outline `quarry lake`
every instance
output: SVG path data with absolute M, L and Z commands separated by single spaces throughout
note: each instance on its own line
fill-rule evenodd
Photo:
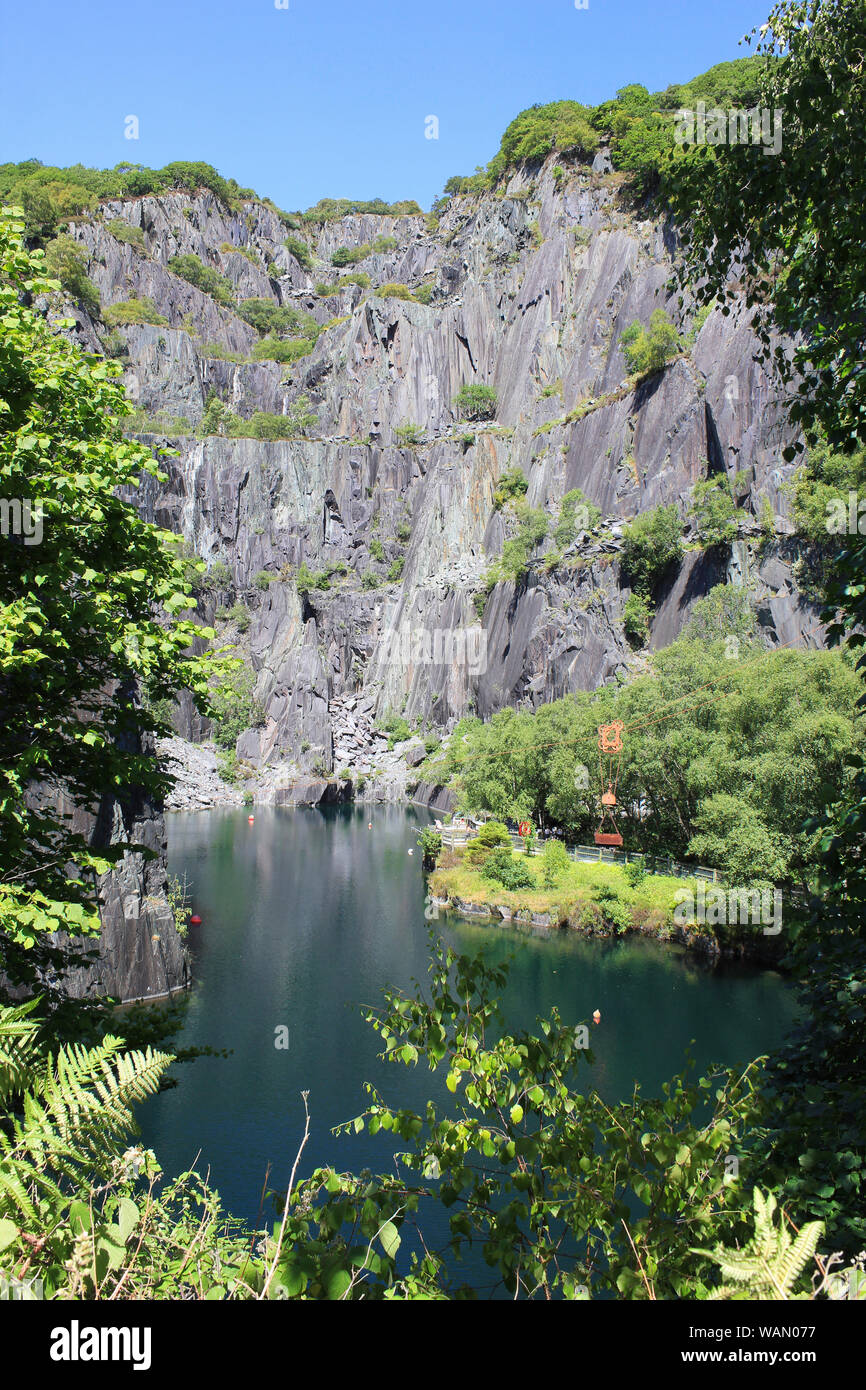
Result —
M 196 1166 L 209 1176 L 229 1211 L 256 1223 L 267 1169 L 270 1187 L 284 1187 L 305 1126 L 301 1091 L 308 1090 L 312 1132 L 301 1163 L 304 1175 L 325 1162 L 345 1171 L 392 1169 L 393 1139 L 388 1134 L 334 1137 L 330 1129 L 365 1109 L 364 1081 L 373 1082 L 390 1101 L 423 1109 L 427 1097 L 449 1104 L 443 1075 L 379 1061 L 379 1039 L 361 1017 L 360 1006 L 381 1003 L 383 986 L 427 979 L 429 926 L 462 951 L 485 947 L 499 960 L 514 956 L 502 1006 L 508 1028 L 530 1027 L 555 1004 L 567 1023 L 588 1022 L 597 1008 L 602 1020 L 590 1036 L 595 1062 L 582 1081 L 609 1102 L 631 1095 L 636 1081 L 648 1095 L 683 1067 L 688 1044 L 699 1069 L 711 1062 L 744 1063 L 776 1046 L 796 1015 L 792 989 L 778 974 L 737 965 L 712 969 L 678 947 L 644 939 L 585 940 L 564 932 L 537 934 L 443 918 L 425 921 L 425 891 L 417 833 L 431 819 L 427 812 L 401 806 L 359 806 L 329 810 L 256 808 L 253 826 L 245 809 L 169 815 L 169 872 L 187 878 L 202 926 L 189 929 L 195 980 L 179 1045 L 231 1049 L 228 1058 L 205 1057 L 174 1069 L 180 1085 L 152 1099 L 139 1112 L 144 1139 L 169 1175 Z M 288 1030 L 288 1049 L 274 1046 L 280 1028 Z

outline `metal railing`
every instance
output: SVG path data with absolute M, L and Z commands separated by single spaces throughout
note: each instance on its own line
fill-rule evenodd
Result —
M 648 873 L 656 873 L 679 877 L 701 879 L 715 883 L 723 881 L 718 869 L 700 865 L 681 863 L 668 856 L 622 851 L 595 845 L 577 845 L 564 845 L 569 858 L 579 862 L 614 863 L 622 864 L 641 863 Z M 441 834 L 443 843 L 451 848 L 463 848 L 478 835 L 478 829 L 449 826 L 444 826 L 436 831 Z M 511 831 L 510 836 L 513 847 L 525 853 L 525 842 Z M 537 840 L 529 849 L 530 856 L 540 855 L 544 840 Z

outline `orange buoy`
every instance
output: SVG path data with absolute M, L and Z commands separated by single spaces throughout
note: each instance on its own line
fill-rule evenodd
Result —
M 202 919 L 198 914 L 190 916 L 190 925 L 198 926 L 202 924 Z
M 368 823 L 368 829 L 372 829 L 372 823 Z
M 592 1016 L 595 1024 L 599 1024 L 601 1019 L 601 1015 L 600 1010 L 596 1009 Z

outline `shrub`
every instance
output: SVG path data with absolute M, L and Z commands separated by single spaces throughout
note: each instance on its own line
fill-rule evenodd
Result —
M 559 839 L 548 839 L 543 846 L 541 858 L 542 866 L 541 875 L 542 883 L 545 889 L 551 889 L 556 887 L 570 868 L 571 862 L 564 845 Z
M 229 281 L 215 269 L 206 265 L 193 253 L 185 253 L 173 256 L 167 263 L 167 268 L 175 274 L 214 299 L 222 305 L 234 305 L 234 291 Z
M 708 548 L 729 543 L 737 534 L 737 510 L 726 476 L 720 474 L 695 483 L 689 514 L 695 518 L 698 537 L 701 543 Z
M 269 335 L 283 337 L 303 338 L 315 342 L 319 332 L 319 326 L 311 314 L 288 305 L 281 305 L 272 300 L 260 297 L 243 300 L 237 307 L 236 313 L 264 336 Z
M 224 254 L 235 254 L 243 256 L 249 262 L 257 267 L 261 267 L 262 263 L 258 254 L 248 247 L 241 245 L 236 245 L 225 241 L 220 244 L 220 251 Z
M 572 542 L 580 531 L 588 531 L 598 524 L 601 517 L 601 509 L 587 500 L 580 489 L 573 489 L 564 495 L 560 507 L 559 518 L 554 533 L 556 544 L 563 548 Z
M 442 848 L 442 835 L 430 827 L 426 827 L 421 830 L 416 843 L 422 850 L 422 867 L 429 870 L 435 868 L 437 860 Z
M 632 593 L 626 601 L 623 613 L 623 625 L 626 636 L 632 646 L 637 647 L 642 647 L 646 645 L 649 635 L 649 626 L 653 609 L 651 601 L 644 594 Z
M 315 345 L 312 341 L 303 338 L 295 339 L 283 339 L 271 336 L 267 336 L 255 345 L 250 354 L 251 360 L 256 361 L 268 360 L 283 363 L 290 363 L 296 361 L 312 352 Z
M 651 313 L 648 331 L 638 320 L 634 322 L 623 332 L 620 343 L 630 373 L 645 373 L 660 370 L 668 361 L 679 353 L 682 347 L 675 327 L 663 309 L 659 308 Z
M 396 428 L 395 433 L 398 444 L 402 447 L 414 446 L 422 442 L 424 437 L 424 432 L 421 426 L 408 422 Z
M 629 908 L 620 898 L 616 888 L 605 885 L 596 889 L 595 896 L 604 919 L 612 925 L 619 934 L 627 930 L 633 925 L 632 915 Z
M 265 570 L 261 570 L 255 576 L 253 582 L 256 588 L 264 591 L 269 589 L 270 585 L 275 579 L 274 575 Z
M 248 610 L 242 602 L 237 602 L 226 611 L 226 618 L 237 626 L 239 632 L 244 633 L 249 630 L 251 622 L 251 617 Z
M 291 235 L 284 240 L 283 245 L 296 260 L 303 269 L 307 270 L 310 268 L 312 260 L 310 249 L 306 242 L 297 237 Z
M 405 519 L 399 522 L 396 527 L 396 535 L 398 540 L 403 543 L 407 543 L 411 536 L 411 524 Z
M 393 582 L 399 580 L 402 575 L 405 563 L 405 557 L 399 555 L 392 563 L 388 570 L 387 577 L 389 581 Z
M 212 563 L 207 573 L 206 582 L 208 587 L 214 589 L 228 588 L 232 582 L 232 575 L 226 563 L 219 558 Z
M 682 551 L 681 524 L 678 509 L 674 503 L 667 506 L 659 506 L 639 515 L 623 532 L 623 561 L 633 589 L 639 593 L 648 594 L 669 567 L 680 560 Z
M 70 235 L 61 234 L 48 244 L 45 250 L 45 264 L 48 275 L 60 281 L 61 287 L 89 313 L 95 316 L 99 314 L 100 306 L 98 291 L 86 274 L 87 254 Z
M 499 847 L 507 847 L 510 852 L 511 840 L 506 826 L 501 822 L 493 820 L 485 823 L 480 829 L 478 834 L 467 846 L 463 854 L 463 863 L 470 867 L 478 867 L 485 862 L 493 850 Z
M 144 253 L 146 249 L 144 230 L 139 226 L 135 226 L 120 218 L 116 218 L 106 223 L 106 228 L 115 239 L 121 243 L 130 245 Z
M 500 478 L 494 493 L 494 508 L 500 510 L 504 504 L 514 498 L 524 496 L 528 489 L 528 481 L 519 466 L 514 466 L 504 472 Z
M 459 418 L 472 421 L 494 419 L 498 402 L 497 394 L 494 388 L 480 383 L 465 384 L 453 399 Z
M 377 728 L 387 736 L 389 750 L 393 750 L 396 743 L 405 741 L 411 738 L 413 730 L 404 717 L 391 714 L 387 716 L 377 724 Z
M 533 875 L 526 865 L 514 857 L 510 848 L 501 847 L 492 850 L 481 870 L 483 877 L 498 883 L 508 891 L 537 888 L 537 884 Z
M 371 590 L 380 587 L 381 581 L 379 577 L 373 571 L 366 571 L 362 577 L 361 584 L 362 589 L 367 590 Z
M 416 287 L 414 291 L 414 297 L 417 302 L 427 305 L 431 302 L 434 287 L 432 283 L 425 283 Z
M 380 539 L 374 538 L 370 543 L 369 549 L 373 558 L 380 562 L 384 562 L 385 556 L 384 548 Z
M 218 747 L 227 750 L 233 750 L 238 737 L 245 729 L 262 726 L 265 717 L 264 708 L 252 697 L 257 675 L 247 667 L 241 667 L 224 676 L 211 692 L 211 706 L 213 710 L 214 740 Z
M 414 297 L 406 284 L 397 282 L 389 282 L 379 287 L 375 292 L 377 296 L 382 298 L 393 297 L 403 300 L 410 300 Z

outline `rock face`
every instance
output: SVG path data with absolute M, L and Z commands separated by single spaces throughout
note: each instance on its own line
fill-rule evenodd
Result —
M 210 193 L 151 196 L 104 206 L 102 218 L 75 226 L 104 304 L 149 296 L 167 323 L 123 328 L 128 392 L 141 410 L 200 422 L 211 392 L 245 418 L 257 410 L 286 415 L 304 395 L 318 418 L 306 439 L 172 437 L 164 485 L 147 479 L 141 502 L 149 518 L 182 533 L 208 565 L 225 564 L 232 581 L 201 596 L 202 614 L 238 645 L 254 672 L 264 722 L 238 739 L 237 756 L 258 797 L 319 800 L 317 785 L 342 769 L 364 779 L 364 796 L 400 796 L 418 759 L 418 740 L 391 756 L 375 725 L 399 714 L 415 729 L 447 731 L 468 711 L 485 717 L 505 705 L 529 707 L 615 679 L 636 662 L 621 625 L 628 590 L 620 576 L 621 523 L 657 503 L 675 503 L 686 520 L 690 489 L 709 473 L 727 473 L 742 506 L 740 538 L 723 556 L 692 551 L 658 600 L 650 646 L 665 646 L 679 634 L 696 599 L 726 577 L 751 589 L 769 642 L 822 641 L 816 613 L 798 593 L 791 571 L 797 557 L 784 490 L 793 469 L 781 460 L 789 435 L 770 382 L 757 364 L 747 315 L 684 318 L 668 288 L 677 236 L 670 226 L 623 211 L 616 199 L 618 177 L 601 158 L 554 179 L 552 162 L 516 173 L 503 193 L 452 199 L 442 218 L 355 216 L 304 228 L 314 261 L 307 273 L 285 246 L 286 228 L 275 212 L 253 201 L 231 214 Z M 482 578 L 508 537 L 509 513 L 493 505 L 497 480 L 514 467 L 524 472 L 529 506 L 546 510 L 553 530 L 564 494 L 578 487 L 604 516 L 555 555 L 551 537 L 538 549 L 525 581 L 498 583 L 484 601 Z M 177 253 L 194 253 L 229 279 L 239 298 L 260 297 L 305 311 L 324 327 L 313 350 L 293 364 L 226 360 L 250 352 L 257 335 L 237 314 L 170 273 L 166 263 Z M 693 342 L 667 369 L 635 386 L 626 379 L 621 332 L 661 306 Z M 371 282 L 317 294 L 315 284 L 339 278 L 330 263 L 335 251 L 369 246 L 378 236 L 393 240 L 358 263 Z M 496 388 L 496 420 L 464 423 L 454 403 L 460 387 L 476 382 Z M 429 304 L 375 292 L 394 282 L 429 289 Z M 142 229 L 143 251 L 111 236 L 114 217 Z M 331 579 L 300 593 L 294 581 L 301 563 Z M 181 706 L 178 734 L 199 741 L 208 731 Z M 778 537 L 759 546 L 757 517 L 774 512 Z M 224 613 L 240 601 L 250 615 L 246 630 L 234 629 Z M 79 313 L 81 341 L 96 342 L 96 328 Z
M 122 1002 L 160 998 L 189 984 L 189 962 L 166 895 L 166 839 L 164 818 L 142 797 L 125 809 L 116 801 L 108 798 L 96 818 L 74 809 L 72 828 L 87 835 L 95 847 L 127 840 L 153 853 L 151 859 L 139 852 L 126 852 L 117 868 L 99 879 L 99 909 L 102 927 L 96 956 L 64 973 L 64 987 L 72 998 L 108 995 Z M 60 935 L 56 944 L 69 945 L 75 953 L 93 957 L 94 944 L 89 938 L 70 940 Z

